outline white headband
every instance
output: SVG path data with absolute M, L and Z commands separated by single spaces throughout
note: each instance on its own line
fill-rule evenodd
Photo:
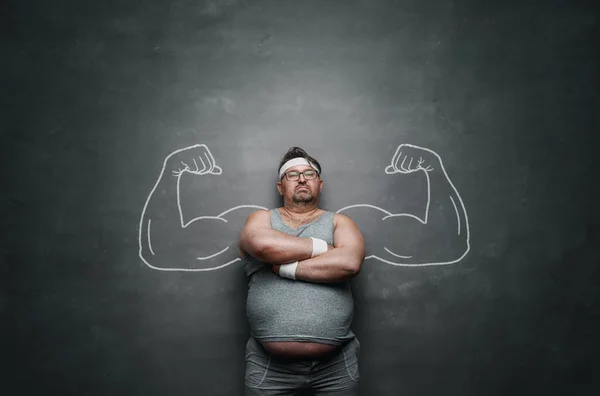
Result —
M 319 174 L 321 172 L 320 171 L 318 167 L 313 163 L 302 157 L 298 157 L 292 159 L 288 161 L 282 165 L 279 171 L 279 178 L 280 180 L 286 170 L 294 166 L 305 165 L 310 166 L 315 169 Z

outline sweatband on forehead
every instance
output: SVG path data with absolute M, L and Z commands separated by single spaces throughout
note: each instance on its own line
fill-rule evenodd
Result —
M 282 165 L 279 171 L 279 178 L 281 179 L 286 170 L 292 167 L 301 165 L 305 165 L 310 166 L 315 169 L 319 174 L 320 172 L 319 168 L 314 164 L 315 163 L 309 162 L 306 158 L 300 157 L 299 157 L 291 159 Z

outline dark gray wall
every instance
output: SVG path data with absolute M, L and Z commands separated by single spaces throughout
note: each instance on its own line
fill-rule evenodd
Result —
M 235 259 L 236 237 L 251 207 L 239 208 L 216 219 L 199 218 L 183 230 L 178 223 L 177 177 L 159 175 L 173 170 L 172 152 L 194 145 L 205 145 L 219 168 L 204 176 L 185 173 L 179 178 L 180 204 L 186 219 L 217 215 L 240 205 L 278 206 L 275 184 L 278 160 L 289 146 L 300 145 L 323 164 L 325 185 L 322 205 L 333 212 L 343 209 L 360 224 L 371 256 L 353 283 L 356 302 L 354 329 L 361 341 L 361 387 L 364 395 L 489 395 L 524 394 L 589 395 L 598 393 L 599 275 L 599 213 L 597 207 L 597 15 L 593 2 L 485 1 L 65 1 L 9 1 L 0 14 L 1 53 L 2 219 L 4 223 L 1 270 L 2 383 L 8 394 L 239 395 L 243 392 L 244 346 L 248 333 L 244 310 L 246 283 L 238 261 L 214 270 Z M 432 171 L 398 172 L 403 158 L 390 168 L 396 153 L 412 151 L 434 166 Z M 384 220 L 381 210 L 428 217 L 426 227 L 409 215 Z M 193 260 L 227 249 L 224 253 L 207 260 Z M 391 256 L 385 249 L 411 258 Z

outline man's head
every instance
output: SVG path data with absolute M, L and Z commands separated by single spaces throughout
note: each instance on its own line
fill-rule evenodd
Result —
M 277 184 L 278 189 L 283 198 L 284 204 L 299 205 L 317 205 L 323 185 L 323 181 L 320 176 L 322 169 L 318 161 L 309 155 L 302 149 L 298 147 L 291 147 L 280 161 L 279 168 L 279 180 Z

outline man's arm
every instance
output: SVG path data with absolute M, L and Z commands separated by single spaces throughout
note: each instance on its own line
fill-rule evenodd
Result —
M 334 247 L 329 246 L 328 251 L 312 258 L 312 240 L 308 238 L 297 237 L 272 229 L 270 225 L 270 215 L 268 211 L 259 210 L 249 216 L 240 237 L 240 250 L 268 264 L 272 264 L 273 270 L 278 274 L 280 265 L 298 261 L 296 272 L 296 279 L 305 281 L 326 283 L 337 282 L 350 278 L 359 272 L 365 257 L 365 250 L 363 237 L 353 220 L 347 216 L 339 214 L 334 215 Z
M 328 283 L 339 282 L 350 278 L 358 274 L 364 261 L 365 255 L 364 240 L 362 235 L 356 224 L 348 217 L 337 213 L 334 218 L 334 248 L 318 256 L 304 260 L 299 260 L 296 270 L 296 279 L 304 281 L 320 283 Z M 280 265 L 274 265 L 273 270 L 278 274 Z
M 268 210 L 260 210 L 253 213 L 249 216 L 243 229 L 240 238 L 239 246 L 241 251 L 248 254 L 265 263 L 270 264 L 283 264 L 306 259 L 311 257 L 312 253 L 312 240 L 308 238 L 297 237 L 272 229 L 270 225 L 270 215 Z

